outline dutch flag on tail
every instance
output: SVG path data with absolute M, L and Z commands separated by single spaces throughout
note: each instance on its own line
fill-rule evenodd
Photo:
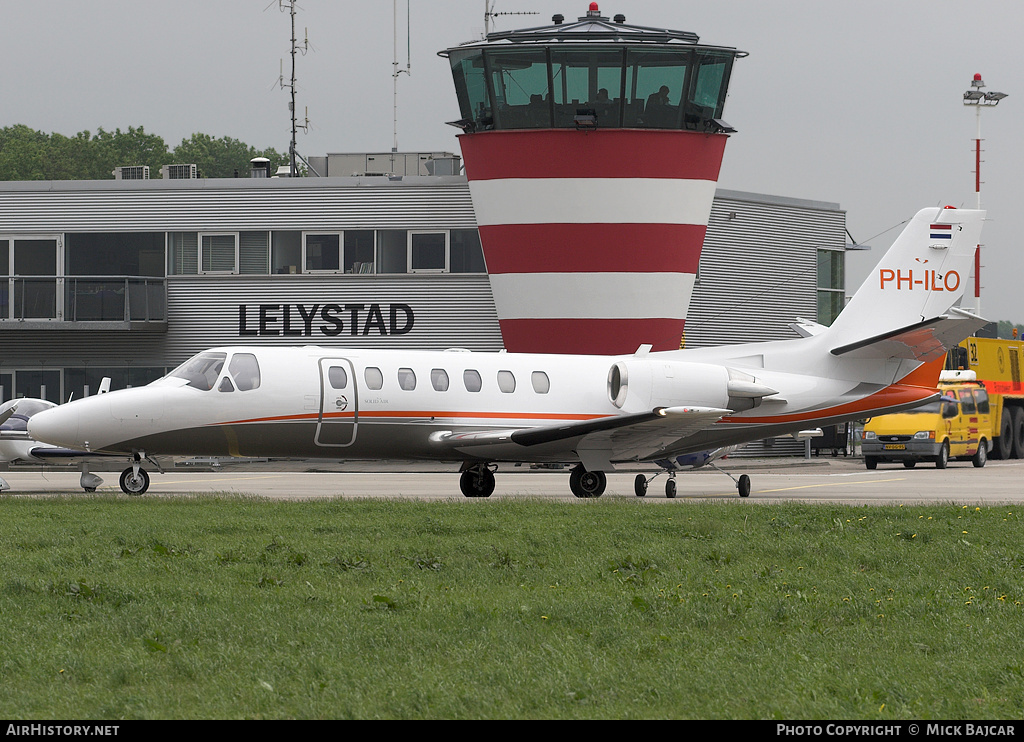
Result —
M 930 235 L 931 239 L 951 239 L 952 235 L 952 225 L 948 224 L 930 224 Z

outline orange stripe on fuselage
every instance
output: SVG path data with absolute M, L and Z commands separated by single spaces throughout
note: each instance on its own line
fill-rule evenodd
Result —
M 872 415 L 879 410 L 923 401 L 936 394 L 938 390 L 914 386 L 907 386 L 899 384 L 891 386 L 857 401 L 795 414 L 766 417 L 726 417 L 720 423 L 749 424 L 772 424 L 810 421 L 843 416 Z
M 420 411 L 402 411 L 372 410 L 358 412 L 358 419 L 372 418 L 381 419 L 391 418 L 436 419 L 513 420 L 562 421 L 583 421 L 609 417 L 609 415 L 593 414 L 543 413 L 493 412 Z M 212 423 L 212 425 L 230 425 L 271 422 L 317 420 L 324 418 L 334 420 L 354 417 L 355 412 L 332 412 L 321 414 L 316 412 L 302 414 L 262 417 Z

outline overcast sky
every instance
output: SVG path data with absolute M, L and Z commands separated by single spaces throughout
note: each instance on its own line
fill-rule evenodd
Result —
M 1024 261 L 1012 222 L 1024 170 L 1024 45 L 1020 44 L 1024 5 L 1014 0 L 724 0 L 705 3 L 672 0 L 601 1 L 602 15 L 625 14 L 628 22 L 697 32 L 704 43 L 738 47 L 751 55 L 737 63 L 724 117 L 737 131 L 728 144 L 719 185 L 723 188 L 839 203 L 854 240 L 871 244 L 871 252 L 849 254 L 849 289 L 858 284 L 899 232 L 898 226 L 924 205 L 975 205 L 974 154 L 976 115 L 961 100 L 975 73 L 981 73 L 988 88 L 1011 96 L 983 114 L 982 204 L 990 216 L 983 235 L 982 314 L 1024 324 Z M 290 75 L 290 16 L 273 0 L 0 0 L 0 127 L 21 123 L 48 133 L 138 127 L 162 137 L 171 149 L 196 131 L 287 152 L 290 133 L 288 94 L 277 85 L 283 59 L 286 83 Z M 301 0 L 296 23 L 300 44 L 308 33 L 309 51 L 297 58 L 298 111 L 310 121 L 307 132 L 298 134 L 298 150 L 306 156 L 353 151 L 390 151 L 393 141 L 394 1 Z M 435 52 L 482 35 L 485 0 L 411 0 L 411 74 L 398 77 L 398 147 L 404 151 L 459 151 L 455 129 L 443 123 L 459 117 L 448 65 Z M 589 0 L 497 0 L 496 13 L 536 12 L 495 18 L 496 30 L 547 24 L 555 12 L 571 19 L 585 14 Z M 398 0 L 400 63 L 406 67 L 405 0 Z

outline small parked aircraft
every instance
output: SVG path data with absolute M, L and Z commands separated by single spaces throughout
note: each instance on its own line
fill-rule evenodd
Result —
M 80 484 L 86 492 L 93 492 L 103 482 L 102 478 L 88 471 L 88 464 L 107 457 L 78 450 L 73 450 L 41 442 L 32 438 L 27 431 L 28 420 L 39 412 L 58 406 L 46 400 L 34 398 L 20 398 L 0 404 L 0 462 L 7 463 L 18 461 L 35 464 L 60 463 L 79 463 L 83 466 Z M 9 483 L 0 476 L 0 491 L 10 490 Z
M 606 474 L 620 463 L 667 462 L 667 496 L 675 495 L 674 473 L 679 466 L 706 463 L 731 446 L 912 407 L 934 397 L 946 349 L 981 328 L 986 321 L 959 308 L 984 220 L 984 211 L 933 207 L 917 213 L 831 327 L 803 321 L 792 340 L 659 352 L 642 345 L 633 355 L 600 356 L 354 349 L 335 347 L 222 347 L 201 352 L 163 378 L 146 386 L 78 400 L 32 416 L 27 427 L 33 438 L 85 451 L 127 455 L 131 463 L 120 478 L 126 493 L 144 493 L 150 480 L 142 464 L 155 455 L 373 459 L 401 458 L 461 462 L 461 491 L 468 497 L 486 497 L 494 491 L 497 462 L 575 463 L 568 485 L 577 497 L 598 497 L 606 488 Z M 749 494 L 751 481 L 745 475 L 736 483 L 741 497 Z M 647 492 L 647 477 L 637 476 L 636 495 Z

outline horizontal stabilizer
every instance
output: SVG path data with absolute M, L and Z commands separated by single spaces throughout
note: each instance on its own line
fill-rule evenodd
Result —
M 987 320 L 954 307 L 948 315 L 941 316 L 860 341 L 832 349 L 832 355 L 856 358 L 885 359 L 892 358 L 915 360 L 925 362 L 934 360 L 944 355 L 949 348 L 957 344 L 987 324 Z

